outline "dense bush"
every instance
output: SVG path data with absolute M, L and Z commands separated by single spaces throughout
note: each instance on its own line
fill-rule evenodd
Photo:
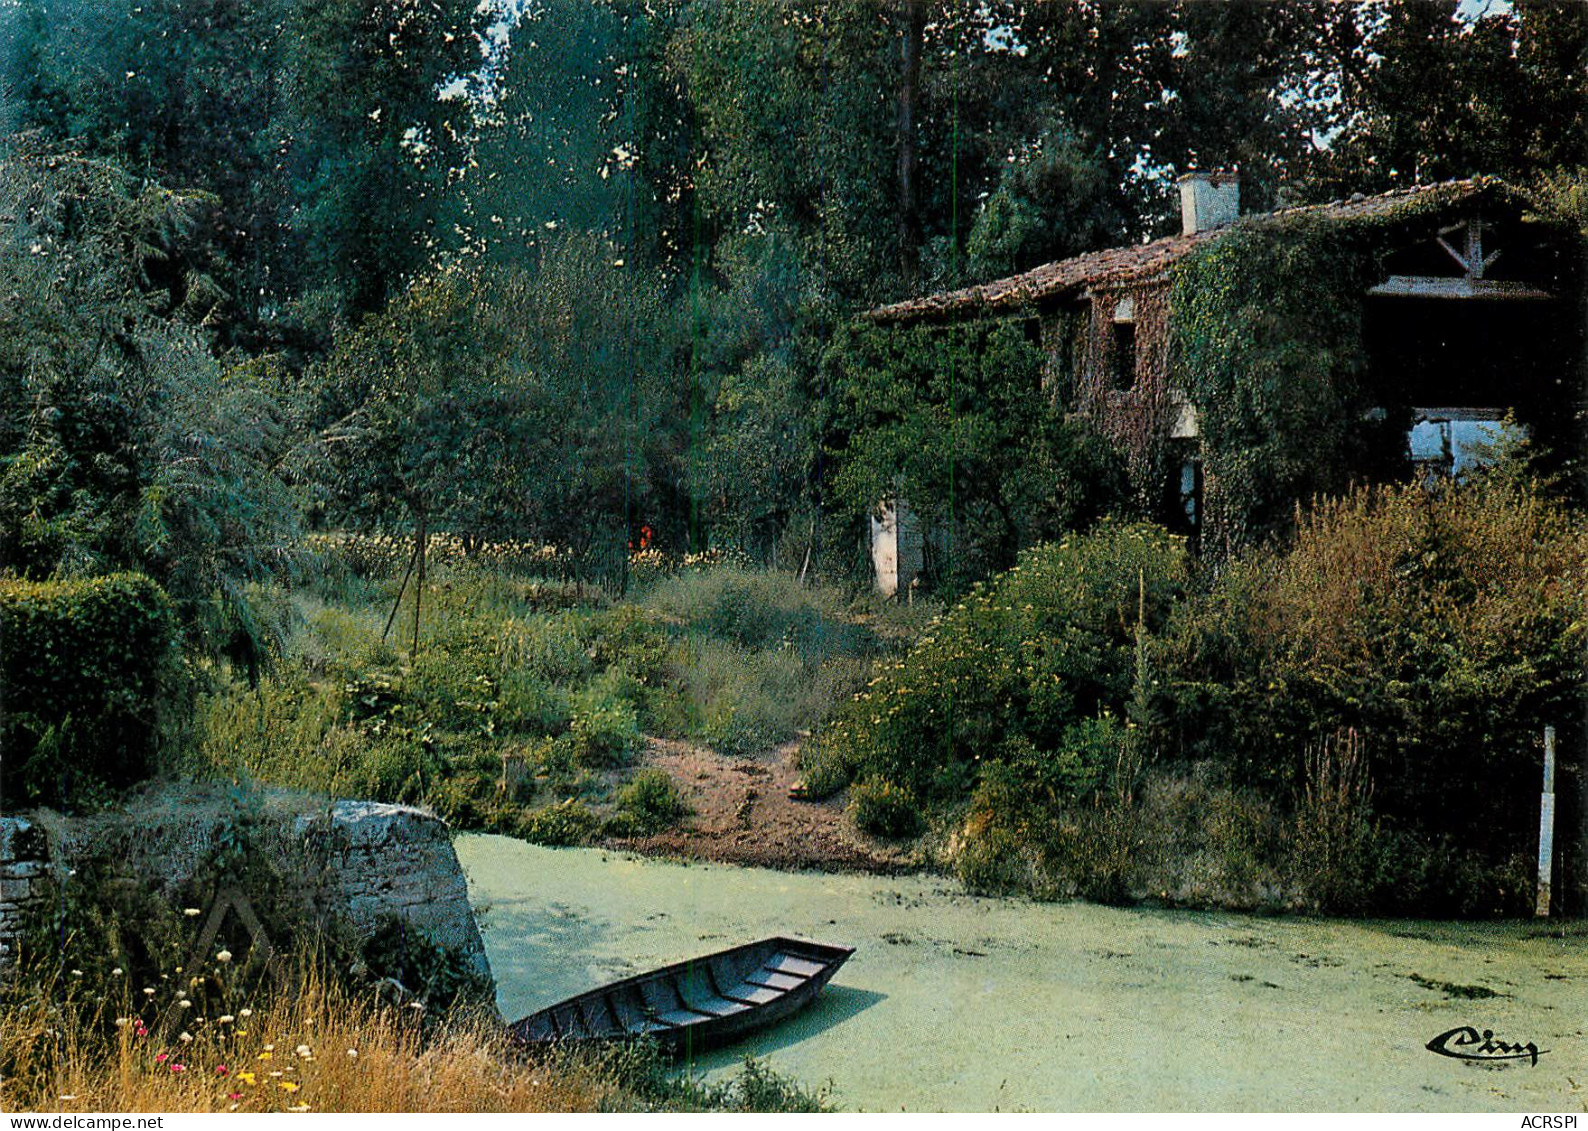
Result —
M 1343 842 L 1354 839 L 1382 848 L 1396 835 L 1412 838 L 1428 852 L 1447 839 L 1460 857 L 1507 871 L 1509 857 L 1526 849 L 1536 826 L 1541 727 L 1554 721 L 1566 750 L 1575 748 L 1583 707 L 1582 653 L 1588 618 L 1588 541 L 1577 518 L 1547 498 L 1532 480 L 1503 469 L 1435 491 L 1412 485 L 1363 490 L 1320 506 L 1302 520 L 1293 549 L 1256 554 L 1228 569 L 1210 593 L 1181 609 L 1169 636 L 1165 662 L 1175 674 L 1176 725 L 1189 754 L 1224 761 L 1239 778 L 1295 803 L 1318 830 L 1317 797 L 1329 778 L 1304 757 L 1349 727 L 1359 741 L 1374 835 L 1338 827 L 1327 836 L 1341 846 L 1339 875 L 1353 874 L 1352 891 L 1323 891 L 1323 903 L 1360 907 L 1406 872 L 1405 862 L 1361 858 Z M 1427 892 L 1425 906 L 1466 904 L 1471 893 L 1435 890 L 1441 881 L 1466 882 L 1449 870 L 1415 880 Z
M 554 847 L 566 847 L 586 844 L 596 835 L 600 822 L 587 805 L 575 799 L 569 799 L 557 804 L 524 814 L 517 834 L 529 842 Z
M 639 772 L 617 792 L 618 810 L 629 834 L 645 834 L 659 831 L 675 823 L 692 812 L 691 808 L 680 794 L 674 781 L 665 771 L 649 769 Z
M 177 633 L 170 600 L 155 582 L 137 574 L 119 574 L 91 580 L 40 582 L 0 580 L 0 744 L 6 752 L 0 766 L 0 793 L 11 804 L 75 805 L 98 798 L 105 789 L 126 786 L 149 774 L 157 751 L 177 720 Z
M 886 781 L 867 779 L 855 784 L 851 791 L 849 801 L 849 813 L 856 826 L 867 832 L 893 839 L 907 838 L 920 832 L 923 823 L 913 798 L 902 788 Z
M 962 797 L 974 786 L 984 764 L 997 761 L 1016 769 L 1031 787 L 1055 798 L 1090 794 L 1124 754 L 1125 727 L 1119 723 L 1138 680 L 1136 634 L 1159 627 L 1187 578 L 1183 544 L 1156 526 L 1106 523 L 1094 531 L 1026 552 L 1014 569 L 975 589 L 940 620 L 901 660 L 881 664 L 869 687 L 841 711 L 807 756 L 807 786 L 818 793 L 831 791 L 852 776 L 870 776 L 894 783 L 921 800 Z
M 1180 724 L 1187 748 L 1231 759 L 1244 778 L 1286 789 L 1299 787 L 1304 751 L 1345 727 L 1355 728 L 1365 746 L 1377 812 L 1410 819 L 1424 813 L 1450 831 L 1486 824 L 1537 792 L 1538 733 L 1547 720 L 1567 730 L 1576 726 L 1582 710 L 1582 651 L 1588 614 L 1588 541 L 1575 519 L 1526 481 L 1497 474 L 1435 493 L 1416 486 L 1375 488 L 1320 505 L 1303 521 L 1292 551 L 1257 555 L 1227 572 L 1211 595 L 1184 608 L 1170 640 Z

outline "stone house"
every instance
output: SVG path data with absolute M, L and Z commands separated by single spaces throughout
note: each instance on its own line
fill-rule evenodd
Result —
M 1336 234 L 1364 251 L 1372 273 L 1343 303 L 1352 304 L 1353 332 L 1361 348 L 1360 394 L 1352 409 L 1362 428 L 1390 436 L 1377 465 L 1459 472 L 1480 456 L 1486 427 L 1508 417 L 1557 445 L 1575 429 L 1582 398 L 1584 244 L 1579 234 L 1540 217 L 1520 191 L 1488 177 L 1455 181 L 1256 215 L 1241 215 L 1237 174 L 1192 172 L 1179 179 L 1183 231 L 1148 243 L 1087 253 L 998 280 L 882 306 L 861 316 L 875 325 L 904 325 L 977 318 L 1019 318 L 1046 356 L 1054 397 L 1064 398 L 1070 416 L 1088 421 L 1126 457 L 1137 493 L 1172 527 L 1198 541 L 1228 537 L 1233 520 L 1215 504 L 1219 463 L 1211 457 L 1207 424 L 1217 393 L 1192 381 L 1175 333 L 1190 317 L 1183 308 L 1196 294 L 1176 287 L 1184 267 L 1235 234 L 1269 241 L 1304 229 L 1324 248 Z M 903 591 L 912 556 L 886 541 L 903 526 L 888 507 L 873 525 L 873 559 L 891 563 L 883 589 Z M 1245 295 L 1249 322 L 1263 319 L 1263 295 Z

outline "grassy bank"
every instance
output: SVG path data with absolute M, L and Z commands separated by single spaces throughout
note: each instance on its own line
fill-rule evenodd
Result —
M 803 586 L 792 575 L 726 563 L 702 563 L 670 571 L 655 569 L 621 601 L 587 586 L 538 579 L 497 554 L 439 555 L 425 586 L 416 647 L 413 626 L 414 584 L 402 589 L 401 562 L 366 539 L 323 541 L 321 574 L 296 590 L 259 590 L 252 594 L 268 659 L 251 684 L 245 665 L 222 665 L 198 708 L 194 740 L 182 771 L 199 777 L 246 778 L 329 794 L 428 805 L 458 827 L 502 832 L 551 845 L 655 831 L 687 815 L 687 807 L 665 775 L 633 773 L 646 736 L 692 740 L 729 755 L 754 757 L 814 727 L 863 686 L 876 659 L 893 651 L 921 616 L 855 604 L 839 590 Z
M 201 972 L 176 970 L 145 988 L 115 974 L 100 982 L 63 970 L 26 976 L 0 999 L 0 1104 L 5 1111 L 236 1112 L 357 1112 L 810 1111 L 824 1109 L 826 1096 L 804 1090 L 751 1061 L 731 1082 L 710 1085 L 674 1073 L 653 1047 L 614 1048 L 603 1052 L 530 1055 L 512 1045 L 495 1014 L 461 1005 L 438 1016 L 382 1000 L 373 990 L 358 990 L 310 962 L 280 982 L 259 984 L 221 964 Z

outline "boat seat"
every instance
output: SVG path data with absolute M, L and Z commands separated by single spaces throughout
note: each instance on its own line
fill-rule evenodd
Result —
M 671 984 L 661 980 L 654 980 L 642 983 L 638 987 L 643 999 L 644 1011 L 647 1015 L 656 1016 L 678 1009 L 684 1004 L 677 991 Z
M 671 1026 L 684 1026 L 711 1019 L 712 1015 L 689 1009 L 677 1009 L 666 1013 L 658 1014 L 655 1019 Z
M 787 974 L 762 970 L 751 974 L 748 981 L 754 984 L 786 991 L 797 987 L 807 980 Z
M 766 969 L 805 978 L 809 978 L 822 971 L 825 967 L 820 963 L 786 954 L 778 954 L 764 964 Z
M 685 1007 L 698 1012 L 705 1012 L 717 1017 L 725 1017 L 746 1011 L 750 1007 L 742 1003 L 732 1001 L 720 995 L 706 968 L 694 968 L 686 971 L 678 976 L 677 985 Z
M 725 996 L 733 1000 L 753 1005 L 765 1005 L 784 996 L 785 991 L 757 985 L 745 982 L 724 991 Z
M 713 995 L 709 997 L 691 998 L 689 1002 L 689 1008 L 696 1011 L 708 1013 L 715 1017 L 725 1017 L 744 1012 L 750 1008 L 746 1003 L 729 1000 L 724 997 Z

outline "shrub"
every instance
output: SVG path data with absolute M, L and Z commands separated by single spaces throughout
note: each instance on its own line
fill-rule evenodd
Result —
M 498 635 L 500 656 L 504 665 L 525 667 L 550 683 L 564 683 L 582 678 L 591 672 L 593 664 L 579 631 L 577 613 L 562 613 L 551 615 L 537 615 L 523 619 L 510 619 L 502 625 Z
M 692 809 L 680 794 L 672 778 L 661 769 L 649 769 L 641 771 L 618 791 L 617 802 L 619 811 L 627 820 L 630 835 L 642 835 L 658 831 L 671 825 L 690 814 Z
M 498 699 L 497 716 L 498 725 L 503 732 L 535 736 L 554 735 L 566 730 L 569 722 L 569 709 L 566 694 L 530 669 L 513 667 L 503 674 L 497 692 Z
M 1295 814 L 1296 832 L 1293 855 L 1303 884 L 1314 904 L 1326 912 L 1349 912 L 1362 910 L 1366 902 L 1374 830 L 1371 821 L 1372 784 L 1368 774 L 1366 753 L 1356 731 L 1348 729 L 1307 750 L 1303 783 Z
M 623 696 L 614 679 L 606 678 L 593 682 L 570 696 L 571 717 L 568 738 L 575 762 L 585 767 L 608 768 L 626 764 L 641 740 L 635 705 Z
M 246 775 L 306 788 L 326 788 L 345 754 L 333 737 L 332 730 L 347 711 L 342 684 L 334 682 L 313 683 L 300 672 L 288 668 L 274 673 L 250 691 L 238 686 L 224 687 L 198 698 L 196 757 L 199 767 L 226 779 Z
M 570 799 L 557 804 L 524 814 L 518 829 L 518 835 L 529 842 L 554 847 L 567 847 L 587 844 L 595 835 L 600 823 L 595 814 L 581 801 Z
M 1433 492 L 1414 485 L 1368 489 L 1319 505 L 1300 525 L 1293 550 L 1258 554 L 1226 571 L 1210 594 L 1182 609 L 1170 634 L 1167 661 L 1173 673 L 1180 740 L 1188 752 L 1228 763 L 1237 778 L 1283 797 L 1305 793 L 1306 754 L 1346 726 L 1362 737 L 1381 834 L 1397 827 L 1434 841 L 1485 829 L 1482 843 L 1469 846 L 1496 864 L 1526 849 L 1536 817 L 1540 724 L 1556 720 L 1566 749 L 1578 747 L 1583 707 L 1582 650 L 1588 623 L 1588 542 L 1577 518 L 1544 496 L 1534 483 L 1503 470 Z
M 119 574 L 97 579 L 43 582 L 0 580 L 0 742 L 6 753 L 0 764 L 0 792 L 10 804 L 78 805 L 110 788 L 126 787 L 147 775 L 163 742 L 171 736 L 178 719 L 178 638 L 170 600 L 157 584 L 141 575 Z
M 914 800 L 903 788 L 886 781 L 869 779 L 857 783 L 850 792 L 849 811 L 852 820 L 861 830 L 892 839 L 903 839 L 915 836 L 922 830 L 922 820 Z
M 986 759 L 1000 760 L 1007 752 L 1032 781 L 1070 790 L 1095 788 L 1103 748 L 1116 736 L 1100 721 L 1105 712 L 1124 713 L 1138 672 L 1136 629 L 1155 630 L 1184 586 L 1186 566 L 1182 543 L 1155 526 L 1106 523 L 1093 532 L 1027 551 L 1014 569 L 975 589 L 933 626 L 902 660 L 881 663 L 868 688 L 842 709 L 822 735 L 810 765 L 829 784 L 842 766 L 849 774 L 891 780 L 923 800 L 960 798 L 970 791 Z
M 1035 849 L 1026 824 L 1031 801 L 1014 771 L 995 763 L 987 768 L 970 801 L 968 813 L 948 852 L 954 871 L 967 889 L 975 893 L 992 895 L 1016 892 L 1035 895 L 1041 890 L 1035 868 Z
M 456 1004 L 479 1004 L 492 1002 L 494 989 L 489 977 L 477 973 L 458 950 L 435 943 L 426 933 L 400 918 L 390 917 L 360 946 L 360 957 L 373 977 L 394 979 L 424 1002 L 427 1010 L 446 1010 Z

